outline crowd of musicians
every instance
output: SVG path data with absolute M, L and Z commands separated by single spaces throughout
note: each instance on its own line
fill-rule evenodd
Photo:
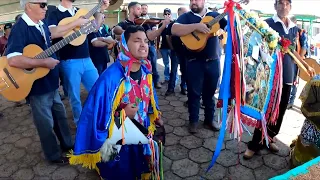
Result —
M 47 0 L 20 0 L 21 5 L 25 12 L 18 17 L 14 25 L 4 25 L 5 36 L 0 39 L 0 52 L 8 57 L 10 66 L 23 69 L 42 67 L 51 69 L 48 75 L 35 81 L 27 98 L 32 110 L 33 119 L 39 135 L 43 151 L 47 160 L 53 163 L 64 164 L 68 163 L 68 158 L 61 154 L 75 148 L 67 122 L 66 112 L 59 93 L 58 89 L 62 84 L 64 96 L 68 98 L 72 109 L 74 123 L 77 127 L 82 111 L 82 105 L 80 97 L 80 85 L 82 84 L 88 92 L 93 88 L 96 82 L 108 69 L 107 65 L 110 61 L 108 48 L 113 46 L 112 51 L 115 58 L 125 50 L 120 46 L 124 36 L 126 30 L 136 26 L 135 19 L 141 17 L 148 18 L 148 5 L 137 2 L 128 3 L 128 17 L 113 28 L 109 28 L 104 25 L 105 19 L 104 11 L 109 7 L 109 0 L 104 0 L 100 11 L 93 14 L 99 28 L 94 32 L 89 34 L 84 43 L 78 46 L 67 45 L 49 58 L 37 60 L 23 55 L 23 48 L 30 44 L 36 44 L 45 50 L 62 39 L 70 30 L 88 23 L 88 19 L 80 18 L 65 25 L 59 25 L 59 22 L 65 18 L 74 16 L 79 9 L 73 6 L 74 0 L 61 0 L 60 5 L 46 17 L 47 5 Z M 163 14 L 164 20 L 158 25 L 145 23 L 141 25 L 146 33 L 148 53 L 147 58 L 151 65 L 150 70 L 152 74 L 153 87 L 157 89 L 167 88 L 165 96 L 172 96 L 177 85 L 180 81 L 180 93 L 189 97 L 186 103 L 189 113 L 189 131 L 196 134 L 199 130 L 199 108 L 204 105 L 205 117 L 203 127 L 215 131 L 219 130 L 219 125 L 214 119 L 215 108 L 214 95 L 219 84 L 220 72 L 220 59 L 222 50 L 219 36 L 209 38 L 206 47 L 200 52 L 189 51 L 182 43 L 179 37 L 189 34 L 194 31 L 198 31 L 202 33 L 207 33 L 211 30 L 204 24 L 200 23 L 201 19 L 205 16 L 217 17 L 219 13 L 215 11 L 209 11 L 204 6 L 205 0 L 190 0 L 190 11 L 182 7 L 178 9 L 178 19 L 173 21 L 171 15 L 172 11 L 168 8 L 164 9 Z M 282 36 L 286 37 L 295 42 L 300 30 L 288 17 L 291 7 L 291 0 L 275 0 L 274 5 L 277 14 L 265 21 Z M 291 89 L 295 81 L 295 65 L 290 56 L 285 56 L 283 68 L 283 90 L 280 106 L 280 115 L 276 126 L 268 125 L 268 132 L 272 138 L 279 133 L 281 123 L 289 102 Z M 256 129 L 252 140 L 249 144 L 249 148 L 244 155 L 245 159 L 249 159 L 264 146 L 261 142 L 261 129 Z M 157 49 L 160 49 L 164 66 L 164 81 L 160 82 L 159 73 L 157 66 Z M 128 115 L 138 113 L 136 107 L 124 107 Z M 138 36 L 136 40 L 130 43 L 140 43 L 139 29 L 129 31 Z M 268 148 L 272 151 L 280 151 L 273 140 Z M 227 26 L 227 19 L 222 19 L 219 23 L 222 30 Z M 137 78 L 133 78 L 137 73 L 132 73 L 131 78 L 143 81 L 141 71 Z M 181 77 L 179 81 L 178 66 L 180 64 Z M 129 50 L 132 45 L 127 42 L 131 39 L 126 39 Z M 160 120 L 159 125 L 163 125 Z M 311 70 L 306 64 L 307 69 Z

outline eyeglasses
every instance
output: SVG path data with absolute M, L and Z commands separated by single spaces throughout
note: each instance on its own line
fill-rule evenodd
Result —
M 169 13 L 165 13 L 167 14 L 163 14 L 166 15 L 172 15 Z
M 39 4 L 40 8 L 44 9 L 45 8 L 47 7 L 48 3 L 44 2 L 29 2 L 32 4 Z

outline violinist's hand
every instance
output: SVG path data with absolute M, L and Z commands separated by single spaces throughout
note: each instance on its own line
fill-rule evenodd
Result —
M 307 70 L 308 72 L 310 77 L 314 77 L 316 74 L 315 70 L 311 67 L 309 66 L 308 65 Z
M 171 20 L 169 16 L 165 15 L 165 20 L 162 21 L 162 23 L 164 26 L 168 26 L 166 25 L 170 24 Z

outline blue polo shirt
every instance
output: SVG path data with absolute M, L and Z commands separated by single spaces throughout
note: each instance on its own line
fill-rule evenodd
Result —
M 218 36 L 213 36 L 208 39 L 206 46 L 201 52 L 189 51 L 188 52 L 188 58 L 191 59 L 197 59 L 201 60 L 210 59 L 216 60 L 220 59 L 221 49 L 221 48 Z M 213 12 L 209 11 L 202 17 L 198 14 L 194 13 L 191 11 L 180 15 L 176 23 L 183 24 L 190 24 L 199 23 L 202 19 L 202 18 L 206 16 L 216 17 L 220 14 L 217 12 Z M 224 18 L 219 21 L 220 26 L 221 30 L 225 28 L 227 24 L 227 20 Z
M 18 55 L 22 55 L 24 48 L 28 45 L 33 44 L 38 46 L 44 50 L 51 46 L 50 37 L 50 32 L 48 26 L 42 22 L 38 23 L 43 27 L 45 34 L 46 42 L 40 30 L 41 30 L 40 25 L 36 24 L 29 18 L 27 14 L 23 14 L 20 20 L 14 25 L 12 29 L 9 37 L 7 46 L 6 53 L 7 58 L 13 57 Z M 48 93 L 58 89 L 59 85 L 59 68 L 57 65 L 54 69 L 50 70 L 48 74 L 42 78 L 35 81 L 29 94 L 30 95 L 40 95 Z M 51 57 L 56 59 L 55 53 Z M 46 43 L 47 40 L 47 45 Z
M 279 33 L 280 37 L 283 37 L 290 40 L 293 44 L 294 47 L 296 47 L 296 42 L 297 34 L 299 29 L 293 22 L 289 20 L 289 25 L 287 28 L 284 24 L 280 19 L 279 17 L 275 15 L 271 18 L 269 18 L 265 20 L 270 27 Z M 283 83 L 286 84 L 292 84 L 294 81 L 294 71 L 295 65 L 294 61 L 290 55 L 289 54 L 285 54 L 284 56 L 283 63 Z
M 108 48 L 106 47 L 96 47 L 92 45 L 92 41 L 93 42 L 98 39 L 96 38 L 102 37 L 106 37 L 111 36 L 106 32 L 105 28 L 101 27 L 97 32 L 94 32 L 88 35 L 88 39 L 90 43 L 89 44 L 89 48 L 90 56 L 92 60 L 95 65 L 102 64 L 104 64 L 110 62 L 108 51 Z
M 90 57 L 89 53 L 89 49 L 88 40 L 86 39 L 84 43 L 79 46 L 73 46 L 69 44 L 59 50 L 59 59 L 62 60 L 77 59 L 86 58 Z M 57 9 L 53 10 L 49 16 L 48 21 L 49 27 L 53 26 L 57 26 L 60 21 L 65 18 L 75 16 L 73 15 L 77 12 L 78 8 L 73 7 L 72 9 L 67 9 L 60 5 L 59 5 Z M 53 44 L 63 39 L 64 38 L 58 38 L 53 40 Z

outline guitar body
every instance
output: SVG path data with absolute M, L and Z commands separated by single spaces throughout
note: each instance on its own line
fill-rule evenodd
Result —
M 320 66 L 315 59 L 311 58 L 306 58 L 305 61 L 307 64 L 315 70 L 316 74 L 320 74 Z M 305 72 L 301 70 L 300 72 L 299 70 L 299 76 L 302 80 L 306 81 L 310 81 L 311 79 L 311 77 Z
M 215 23 L 211 28 L 211 29 L 210 33 L 206 34 L 198 32 L 197 31 L 193 32 L 198 38 L 197 39 L 194 35 L 190 34 L 183 36 L 180 37 L 180 38 L 183 43 L 189 50 L 194 51 L 198 51 L 196 52 L 202 51 L 205 47 L 207 43 L 207 41 L 210 37 L 215 36 L 215 34 L 219 31 L 220 27 L 219 23 Z M 202 23 L 206 24 L 214 19 L 214 18 L 210 16 L 207 16 L 203 18 L 201 22 Z
M 1 88 L 0 94 L 2 94 L 7 100 L 12 101 L 20 101 L 26 98 L 27 96 L 30 92 L 33 84 L 35 80 L 39 79 L 45 76 L 49 73 L 50 69 L 44 68 L 35 68 L 31 70 L 27 70 L 23 69 L 15 68 L 8 65 L 8 59 L 4 56 L 0 58 L 0 90 Z M 29 45 L 24 48 L 23 53 L 24 56 L 32 58 L 39 54 L 43 51 L 39 46 L 35 45 Z M 14 82 L 13 84 L 11 80 L 15 81 L 15 84 L 19 87 L 15 87 Z M 3 70 L 7 69 L 8 74 Z M 9 76 L 7 75 L 10 74 Z
M 62 19 L 59 23 L 58 25 L 65 25 L 75 21 L 81 17 L 85 16 L 89 11 L 88 11 L 85 9 L 80 9 L 76 12 L 75 16 Z M 70 44 L 74 46 L 79 46 L 79 45 L 83 44 L 87 37 L 87 36 L 88 35 L 84 34 L 69 43 Z M 65 38 L 70 35 L 76 31 L 77 31 L 81 28 L 79 27 L 77 27 L 72 30 L 66 33 L 63 37 L 64 38 Z M 93 16 L 88 19 L 93 20 L 94 18 Z

